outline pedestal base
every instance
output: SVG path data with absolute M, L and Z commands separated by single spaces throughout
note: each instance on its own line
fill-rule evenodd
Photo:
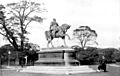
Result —
M 20 69 L 20 72 L 25 72 L 38 73 L 52 74 L 72 74 L 83 73 L 96 72 L 96 70 L 94 70 L 91 68 L 88 67 L 90 66 L 30 66 L 25 68 L 24 67 L 21 71 Z
M 64 52 L 64 58 L 65 66 L 70 66 L 69 61 L 69 54 L 66 52 Z

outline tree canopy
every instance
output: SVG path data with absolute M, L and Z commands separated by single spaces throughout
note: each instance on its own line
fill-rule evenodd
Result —
M 89 26 L 80 26 L 80 27 L 74 30 L 73 32 L 73 36 L 77 39 L 78 39 L 82 48 L 85 49 L 86 46 L 88 42 L 92 41 L 94 43 L 98 44 L 96 41 L 97 35 L 96 31 L 91 29 Z
M 24 44 L 29 41 L 29 40 L 26 35 L 30 33 L 27 30 L 28 25 L 33 21 L 40 22 L 42 22 L 44 18 L 40 17 L 40 12 L 41 13 L 43 12 L 47 12 L 47 10 L 42 6 L 44 5 L 39 3 L 33 2 L 28 1 L 24 0 L 16 3 L 10 3 L 6 5 L 8 6 L 4 7 L 3 5 L 0 5 L 0 25 L 1 23 L 0 28 L 0 34 L 4 36 L 13 46 L 16 50 L 20 50 L 23 51 L 24 49 Z M 38 13 L 39 15 L 35 14 Z M 2 10 L 4 9 L 5 11 Z M 20 45 L 20 49 L 19 47 Z

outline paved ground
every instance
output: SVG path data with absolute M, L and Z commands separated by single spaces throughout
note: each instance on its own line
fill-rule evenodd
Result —
M 40 73 L 53 74 L 70 74 L 68 73 L 72 74 L 81 73 L 86 73 L 95 72 L 97 71 L 93 69 L 86 65 L 82 66 L 31 66 L 21 69 L 20 72 L 25 72 L 36 73 Z
M 120 66 L 120 65 L 110 64 L 106 66 L 108 67 L 107 68 L 108 72 L 100 72 L 88 73 L 84 73 L 69 75 L 72 76 L 120 76 L 120 67 L 117 66 Z M 53 74 L 49 74 L 35 73 L 30 73 L 20 72 L 16 72 L 16 70 L 14 69 L 9 70 L 11 69 L 5 69 L 1 70 L 0 68 L 0 76 L 69 76 L 67 75 L 61 75 L 57 74 L 59 75 Z M 93 65 L 89 66 L 94 69 L 98 68 L 96 67 L 98 66 L 91 66 Z

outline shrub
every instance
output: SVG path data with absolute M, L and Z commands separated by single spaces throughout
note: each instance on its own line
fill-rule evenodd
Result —
M 97 50 L 99 54 L 99 58 L 101 58 L 101 56 L 104 56 L 106 60 L 106 63 L 112 63 L 116 62 L 115 58 L 115 54 L 118 50 L 114 48 L 107 48 L 103 49 L 97 49 Z
M 114 55 L 113 55 L 116 62 L 120 62 L 120 51 L 116 52 L 115 51 Z
M 101 56 L 104 56 L 106 60 L 106 63 L 113 63 L 117 62 L 115 61 L 120 62 L 120 51 L 114 48 L 103 48 L 105 49 L 99 48 L 89 47 L 85 50 L 84 50 L 80 48 L 78 49 L 77 47 L 76 57 L 80 62 L 82 64 L 98 64 L 100 59 L 103 57 Z
M 90 47 L 85 50 L 80 50 L 76 52 L 76 57 L 80 62 L 81 65 L 87 65 L 96 64 L 98 61 L 98 55 L 99 57 L 97 50 L 96 52 L 96 48 Z

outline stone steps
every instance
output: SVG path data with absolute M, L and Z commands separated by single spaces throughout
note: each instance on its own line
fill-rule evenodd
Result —
M 55 74 L 62 74 L 75 73 L 84 73 L 91 72 L 95 72 L 95 70 L 92 70 L 94 69 L 87 67 L 89 66 L 30 66 L 25 68 L 24 68 L 19 72 L 29 72 L 38 73 L 42 73 Z

